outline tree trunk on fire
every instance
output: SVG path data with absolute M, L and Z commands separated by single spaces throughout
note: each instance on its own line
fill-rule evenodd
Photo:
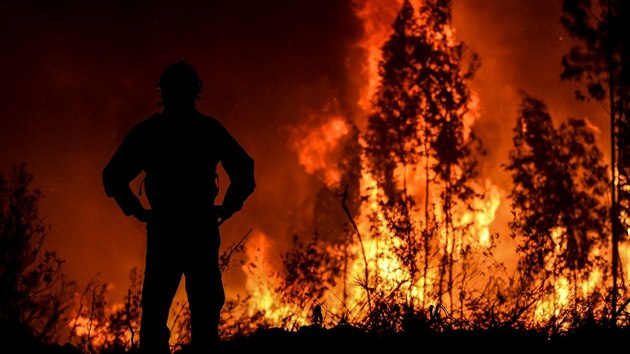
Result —
M 619 293 L 619 283 L 621 264 L 618 247 L 620 242 L 627 240 L 624 229 L 630 227 L 630 220 L 620 218 L 630 212 L 630 190 L 627 186 L 630 181 L 630 145 L 627 137 L 630 133 L 630 124 L 627 117 L 627 88 L 630 83 L 628 68 L 630 64 L 627 30 L 627 24 L 630 19 L 630 4 L 624 0 L 608 0 L 600 2 L 566 0 L 562 1 L 562 12 L 561 23 L 572 37 L 576 39 L 576 43 L 562 59 L 564 70 L 561 75 L 561 79 L 576 81 L 585 85 L 587 93 L 576 91 L 576 99 L 581 101 L 591 98 L 604 103 L 608 99 L 608 115 L 610 119 L 610 149 L 611 155 L 610 174 L 610 212 L 608 218 L 610 222 L 610 231 L 612 284 L 611 299 L 611 322 L 616 325 L 618 312 L 617 305 Z
M 429 205 L 430 191 L 429 168 L 429 157 L 427 139 L 429 135 L 428 127 L 425 120 L 424 125 L 424 132 L 425 138 L 423 143 L 425 159 L 425 203 L 424 207 L 425 213 L 425 227 L 423 240 L 424 246 L 424 259 L 423 282 L 423 297 L 422 306 L 424 310 L 426 305 L 426 301 L 428 281 L 428 272 L 429 266 L 430 246 L 429 242 L 433 234 L 431 230 Z

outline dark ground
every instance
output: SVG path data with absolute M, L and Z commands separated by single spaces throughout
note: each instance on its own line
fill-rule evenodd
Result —
M 289 332 L 282 329 L 262 329 L 248 336 L 237 337 L 223 343 L 219 353 L 239 354 L 260 353 L 282 354 L 289 353 L 383 353 L 387 354 L 402 353 L 530 353 L 538 354 L 549 353 L 595 353 L 612 350 L 616 353 L 627 353 L 630 349 L 630 328 L 620 329 L 613 329 L 597 326 L 586 328 L 549 338 L 541 332 L 513 330 L 449 331 L 440 333 L 415 331 L 380 334 L 367 333 L 351 326 L 339 326 L 331 329 L 306 327 L 294 332 Z M 36 354 L 83 354 L 76 348 L 69 345 L 21 345 L 16 348 L 0 348 L 0 353 L 5 354 L 31 353 Z M 104 354 L 123 354 L 116 350 L 100 352 Z M 190 354 L 185 348 L 175 354 Z M 136 350 L 127 354 L 137 354 Z

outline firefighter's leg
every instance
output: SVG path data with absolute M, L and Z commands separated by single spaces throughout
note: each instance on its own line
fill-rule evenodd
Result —
M 185 271 L 186 290 L 189 302 L 191 314 L 191 342 L 194 348 L 200 353 L 216 348 L 220 341 L 218 331 L 220 312 L 225 300 L 225 295 L 218 263 L 219 253 L 219 235 L 217 228 L 201 232 L 200 238 L 203 242 L 197 244 L 191 251 L 192 255 Z
M 182 276 L 182 269 L 174 260 L 173 250 L 161 243 L 162 237 L 149 228 L 147 250 L 146 265 L 142 296 L 142 314 L 140 336 L 140 345 L 143 353 L 150 354 L 170 354 L 169 340 L 170 332 L 167 326 L 167 321 L 171 304 Z

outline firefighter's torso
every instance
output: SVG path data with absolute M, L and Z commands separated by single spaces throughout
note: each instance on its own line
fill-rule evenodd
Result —
M 157 114 L 146 121 L 141 134 L 141 158 L 145 175 L 144 187 L 151 206 L 156 212 L 185 212 L 202 209 L 212 206 L 219 190 L 216 181 L 216 171 L 220 158 L 221 141 L 220 130 L 217 126 L 218 122 L 210 117 L 197 113 L 193 115 L 182 117 L 173 117 Z

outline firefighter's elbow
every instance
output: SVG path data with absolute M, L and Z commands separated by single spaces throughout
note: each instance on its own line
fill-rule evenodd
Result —
M 112 175 L 110 170 L 109 165 L 104 168 L 104 169 L 102 173 L 102 182 L 105 193 L 108 197 L 112 197 L 113 193 L 112 182 Z
M 247 157 L 245 160 L 245 165 L 247 170 L 250 171 L 251 174 L 253 174 L 254 168 L 255 163 L 252 157 L 251 156 L 247 156 Z
M 117 189 L 119 189 L 117 186 L 117 180 L 116 175 L 111 167 L 111 165 L 107 165 L 104 169 L 102 175 L 102 181 L 105 193 L 109 197 L 114 197 L 117 193 Z
M 256 187 L 255 175 L 254 174 L 254 160 L 250 158 L 250 170 L 249 168 L 250 173 L 250 177 L 248 185 L 249 189 L 249 194 L 252 194 L 254 191 Z
M 252 178 L 250 181 L 250 182 L 247 187 L 247 194 L 250 195 L 253 193 L 256 187 L 256 183 L 254 179 Z

